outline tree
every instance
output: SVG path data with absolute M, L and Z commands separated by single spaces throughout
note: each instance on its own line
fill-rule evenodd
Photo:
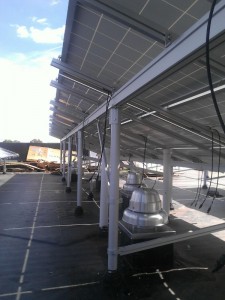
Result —
M 5 139 L 3 142 L 4 143 L 20 143 L 20 141 L 16 140 Z
M 39 139 L 34 139 L 29 142 L 31 143 L 44 143 Z

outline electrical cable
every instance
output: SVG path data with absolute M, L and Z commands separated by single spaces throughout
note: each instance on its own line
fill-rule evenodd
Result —
M 220 111 L 215 94 L 213 86 L 212 78 L 211 74 L 210 59 L 210 42 L 209 44 L 210 33 L 211 23 L 213 15 L 214 10 L 217 0 L 213 0 L 210 11 L 208 21 L 206 35 L 206 59 L 207 75 L 212 98 L 213 102 L 219 121 L 224 133 L 225 133 L 225 125 L 221 115 Z
M 211 149 L 212 147 L 211 156 L 211 174 L 210 178 L 209 187 L 207 190 L 205 197 L 202 202 L 199 206 L 199 209 L 202 208 L 202 207 L 204 204 L 209 194 L 211 187 L 213 174 L 214 162 L 214 136 L 213 131 L 211 131 L 212 135 L 211 143 L 212 143 Z
M 208 214 L 210 212 L 215 199 L 217 195 L 218 185 L 219 179 L 220 167 L 221 151 L 221 142 L 220 144 L 221 140 L 220 134 L 216 129 L 215 131 L 217 132 L 219 139 L 219 157 L 218 164 L 217 175 L 217 179 L 215 192 L 213 198 L 213 199 L 207 211 Z
M 157 174 L 156 174 L 153 186 L 152 185 L 152 189 L 154 189 L 154 187 L 156 184 L 158 178 Z M 156 166 L 156 173 L 158 170 L 158 163 Z
M 147 137 L 144 137 L 144 143 L 145 141 L 144 146 L 143 162 L 142 177 L 141 183 L 143 181 L 144 175 L 144 168 L 146 156 L 146 152 L 147 142 Z
M 99 175 L 99 170 L 102 159 L 103 154 L 105 146 L 106 134 L 107 124 L 108 114 L 109 106 L 111 99 L 112 95 L 108 90 L 108 94 L 106 102 L 105 118 L 104 122 L 103 137 L 102 142 L 101 153 L 100 157 L 98 161 L 98 172 L 96 180 L 97 182 Z M 94 172 L 90 178 L 89 177 L 89 181 L 91 181 L 95 175 L 96 174 L 96 170 L 94 170 Z
M 216 272 L 222 268 L 223 266 L 224 268 L 225 262 L 225 254 L 222 254 L 224 255 L 220 255 L 222 256 L 218 259 L 214 268 L 212 271 L 212 273 Z
M 195 207 L 197 206 L 197 202 L 198 202 L 201 190 L 201 185 L 203 174 L 203 170 L 200 177 L 200 174 L 199 176 L 200 172 L 198 172 L 198 183 L 196 192 L 195 197 L 195 198 L 191 204 L 191 207 L 195 202 Z
M 199 188 L 197 197 L 195 205 L 195 208 L 197 206 L 201 193 L 202 188 L 202 184 L 204 173 L 204 171 L 201 172 L 201 177 L 199 183 Z

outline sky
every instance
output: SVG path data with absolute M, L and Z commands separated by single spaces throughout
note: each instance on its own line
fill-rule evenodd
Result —
M 57 58 L 61 54 L 68 6 L 68 0 L 0 0 L 0 108 L 0 142 L 6 139 L 15 140 L 22 142 L 29 142 L 33 139 L 39 139 L 45 142 L 59 142 L 59 140 L 49 135 L 49 117 L 51 113 L 49 101 L 55 99 L 56 89 L 50 86 L 50 81 L 56 79 L 58 75 L 58 70 L 50 65 L 53 58 Z

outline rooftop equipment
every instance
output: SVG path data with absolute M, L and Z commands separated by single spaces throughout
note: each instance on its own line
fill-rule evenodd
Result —
M 123 189 L 121 190 L 122 206 L 122 213 L 129 205 L 129 201 L 134 190 L 142 186 L 140 174 L 135 172 L 129 172 L 127 176 L 126 182 L 123 186 Z M 122 215 L 121 216 L 122 218 Z
M 135 226 L 139 228 L 146 227 L 152 228 L 156 226 L 163 225 L 168 223 L 168 217 L 166 213 L 161 206 L 161 201 L 158 193 L 156 190 L 148 188 L 138 188 L 133 191 L 129 204 L 129 207 L 125 209 L 122 220 L 128 224 Z
M 167 235 L 175 234 L 175 231 L 173 230 L 167 225 L 168 221 L 168 216 L 165 210 L 162 209 L 162 205 L 161 200 L 159 194 L 157 190 L 151 188 L 147 188 L 144 184 L 141 183 L 141 178 L 140 174 L 133 172 L 129 172 L 127 178 L 126 182 L 123 187 L 121 191 L 122 203 L 122 213 L 120 213 L 120 217 L 119 226 L 122 231 L 132 240 L 149 239 L 156 238 Z

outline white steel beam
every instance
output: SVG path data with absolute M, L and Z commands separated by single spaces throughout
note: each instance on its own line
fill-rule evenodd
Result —
M 200 124 L 195 121 L 189 119 L 183 115 L 182 116 L 179 114 L 174 112 L 170 109 L 167 109 L 150 103 L 148 106 L 148 110 L 149 112 L 154 111 L 159 112 L 161 117 L 162 115 L 165 119 L 170 120 L 175 124 L 184 128 L 195 135 L 199 136 L 208 140 L 211 141 L 212 137 L 212 135 L 210 129 Z M 138 101 L 134 105 L 138 107 L 139 103 L 141 103 L 141 99 L 134 99 Z M 221 139 L 221 144 L 225 144 L 225 140 L 222 136 Z M 218 143 L 218 137 L 214 137 L 215 143 Z M 143 106 L 140 106 L 141 109 L 143 109 Z
M 76 99 L 80 100 L 81 96 L 84 102 L 85 101 L 89 103 L 92 103 L 98 105 L 99 103 L 98 101 L 91 98 L 89 98 L 85 95 L 80 94 L 80 93 L 75 90 L 74 90 L 71 88 L 67 87 L 60 83 L 56 81 L 52 80 L 50 84 L 50 86 L 54 87 L 63 92 L 73 95 Z
M 122 256 L 125 255 L 154 248 L 174 243 L 180 242 L 194 238 L 197 238 L 215 232 L 221 231 L 225 229 L 225 223 L 215 225 L 199 229 L 197 229 L 194 231 L 190 231 L 188 232 L 175 235 L 161 238 L 158 238 L 144 242 L 142 242 L 126 246 L 120 247 L 119 246 L 118 253 L 118 254 Z
M 156 122 L 152 122 L 146 119 L 144 120 L 137 118 L 139 117 L 132 116 L 131 118 L 137 122 L 144 125 L 148 126 L 149 128 L 153 128 L 153 129 L 166 135 L 176 139 L 185 143 L 189 145 L 193 145 L 200 149 L 205 151 L 211 154 L 211 150 L 210 147 L 206 146 L 203 144 L 199 142 L 193 140 L 189 138 L 184 135 L 179 133 L 174 130 L 171 130 L 167 128 L 157 124 Z M 160 116 L 152 115 L 154 117 L 161 119 L 166 122 L 167 120 L 164 118 Z M 176 123 L 174 122 L 169 121 L 168 120 L 169 124 L 176 126 Z M 215 150 L 214 153 L 218 155 L 219 155 L 219 152 Z M 225 157 L 225 155 L 221 153 L 221 157 Z M 185 128 L 180 125 L 181 128 L 185 130 Z M 202 138 L 204 138 L 203 135 Z M 209 140 L 209 138 L 206 139 Z
M 61 61 L 58 59 L 53 58 L 51 64 L 51 66 L 58 68 L 59 70 L 64 72 L 72 76 L 71 79 L 72 80 L 76 80 L 82 84 L 87 85 L 91 87 L 95 90 L 99 90 L 100 93 L 103 92 L 107 95 L 107 92 L 105 91 L 110 91 L 111 93 L 112 88 L 106 85 L 101 82 L 97 81 L 94 79 L 76 71 L 75 71 L 73 67 L 66 63 Z
M 73 106 L 69 104 L 71 103 L 63 103 L 58 101 L 52 100 L 50 102 L 50 105 L 52 105 L 56 108 L 63 111 L 67 112 L 67 111 L 75 116 L 77 117 L 75 118 L 80 118 L 82 120 L 88 115 L 80 110 L 78 110 Z

